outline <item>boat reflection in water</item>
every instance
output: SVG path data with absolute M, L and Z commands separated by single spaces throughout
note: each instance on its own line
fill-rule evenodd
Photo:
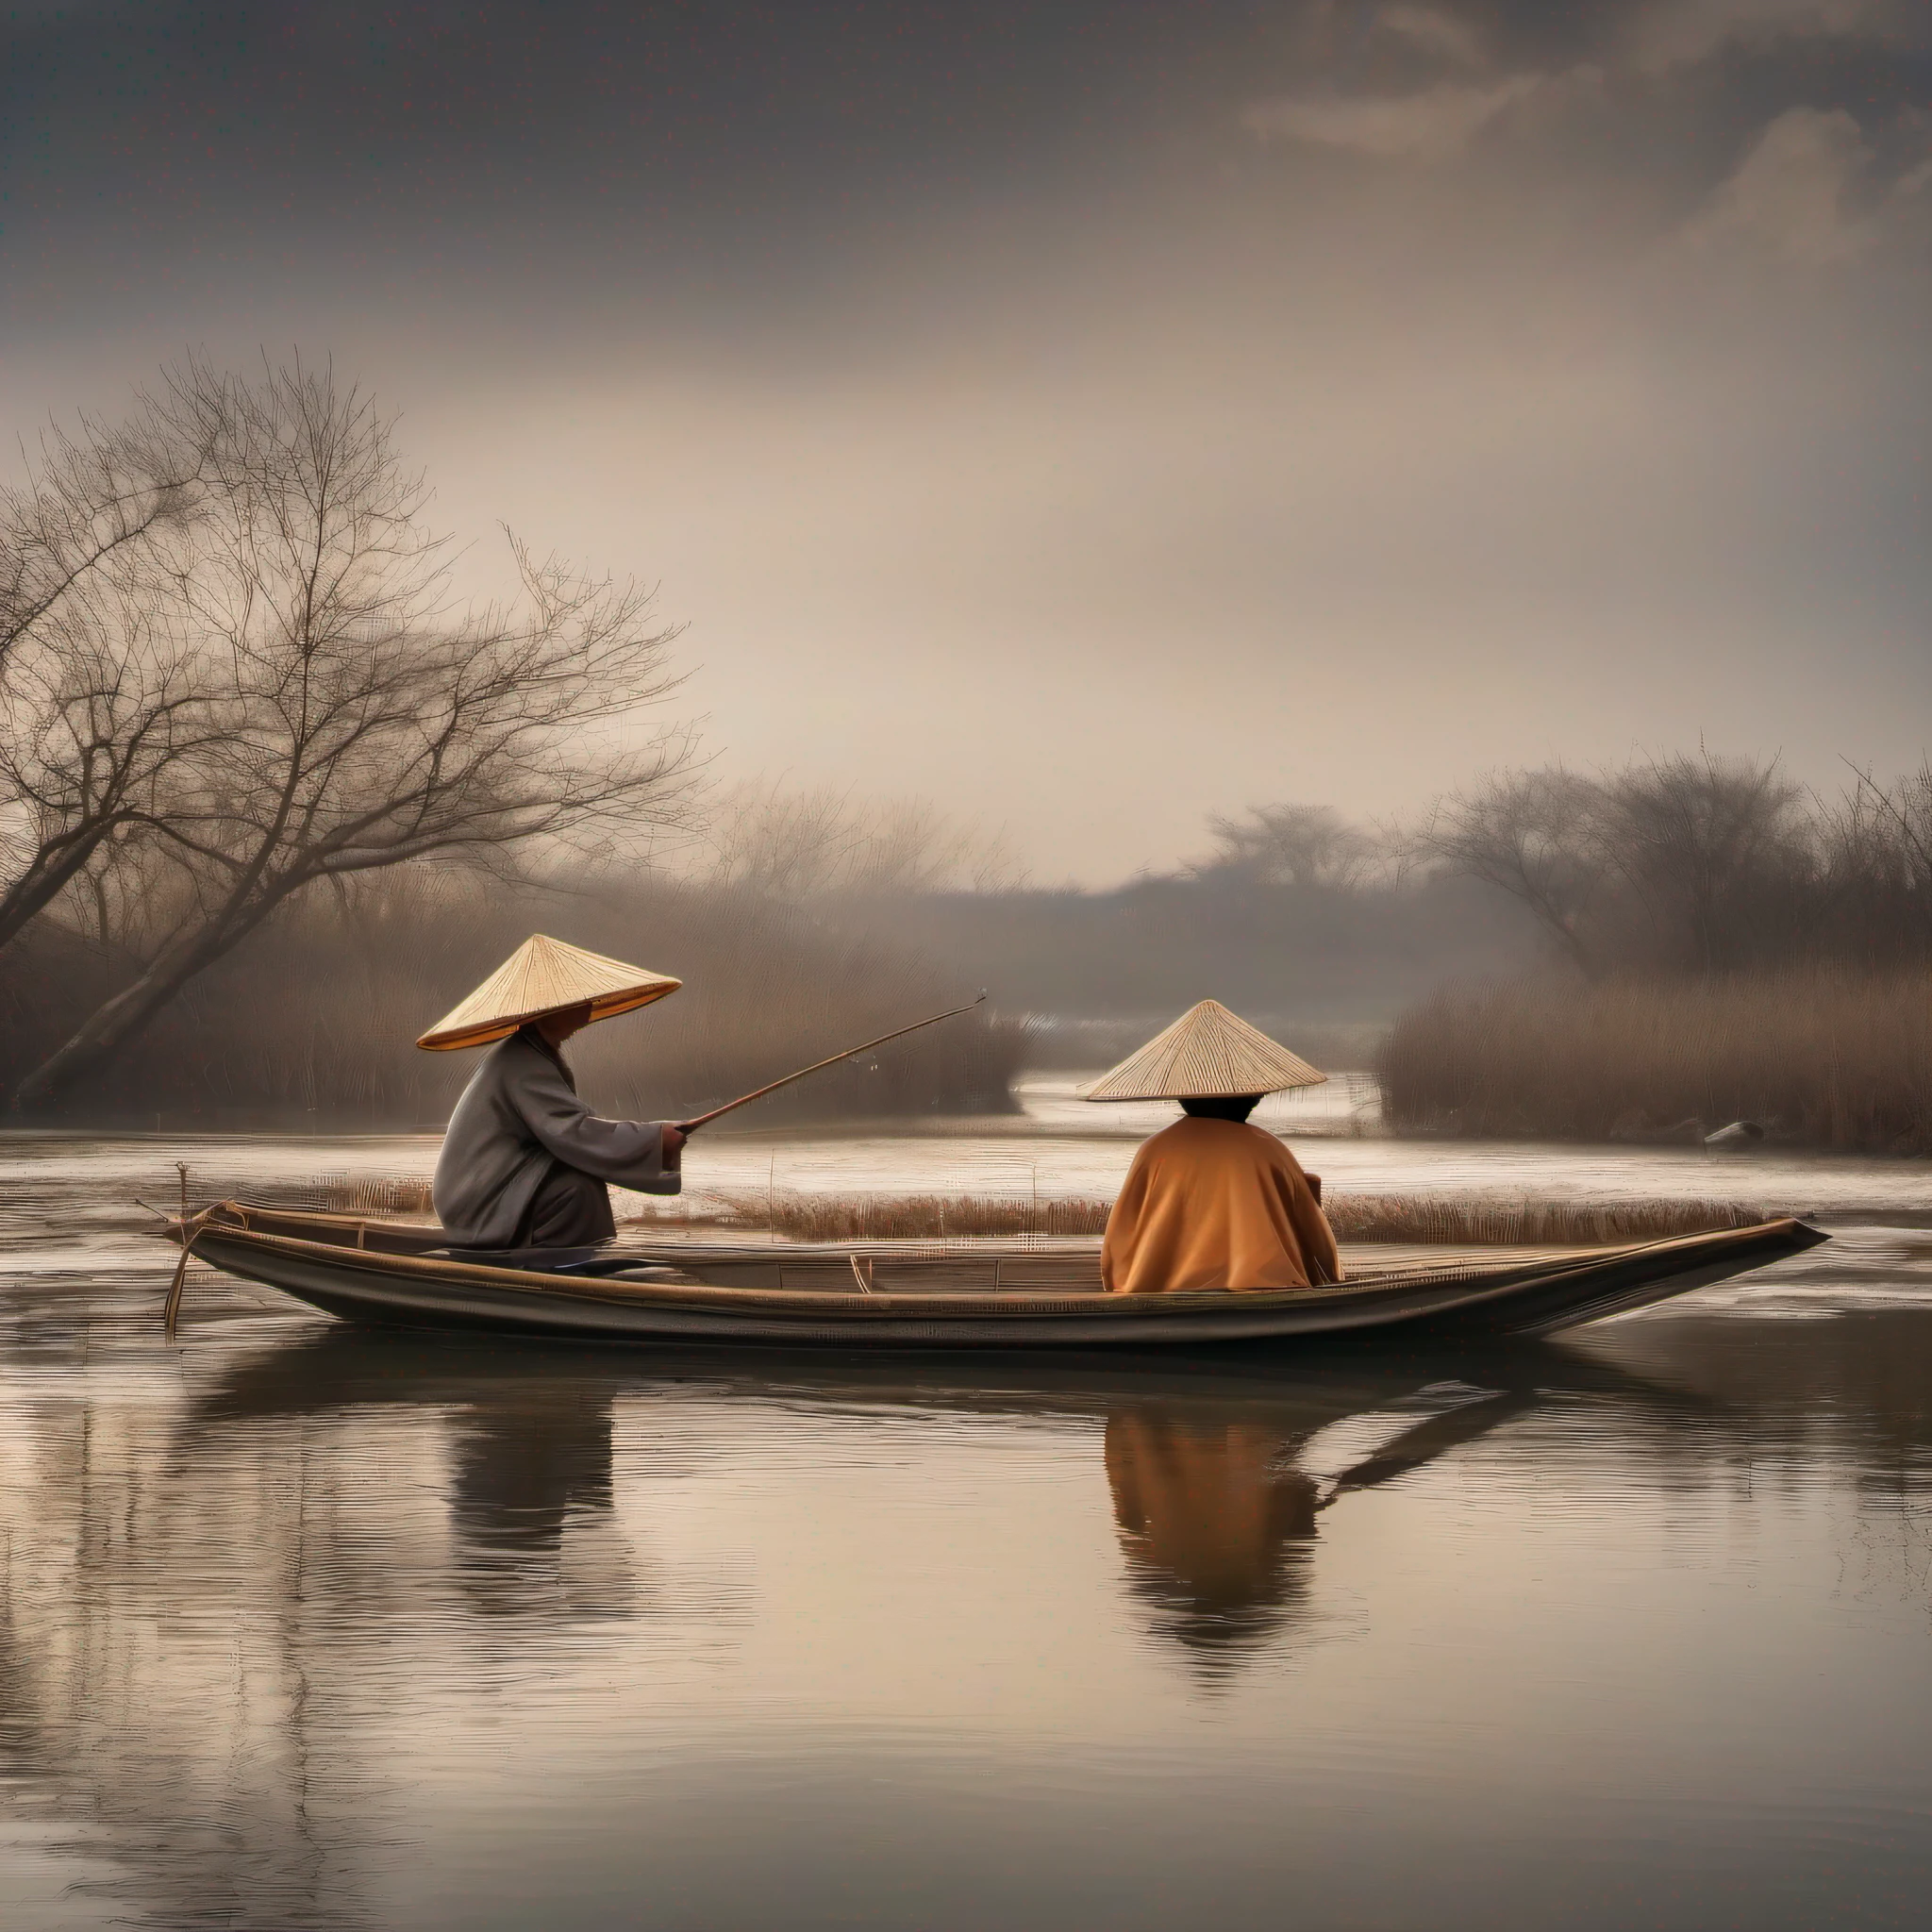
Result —
M 1213 1361 L 987 1358 L 943 1364 L 832 1363 L 822 1353 L 754 1358 L 695 1351 L 677 1358 L 672 1379 L 594 1350 L 371 1334 L 344 1327 L 239 1367 L 208 1394 L 186 1426 L 191 1438 L 253 1419 L 399 1407 L 440 1418 L 449 1447 L 447 1499 L 451 1580 L 476 1612 L 561 1623 L 640 1614 L 653 1600 L 615 1517 L 614 1412 L 675 1391 L 680 1398 L 886 1411 L 900 1405 L 958 1416 L 1061 1418 L 1101 1423 L 1100 1457 L 1125 1563 L 1124 1585 L 1156 1636 L 1175 1645 L 1204 1680 L 1281 1638 L 1307 1599 L 1322 1513 L 1343 1493 L 1385 1481 L 1486 1434 L 1536 1401 L 1527 1389 L 1484 1387 L 1456 1378 L 1418 1386 L 1415 1370 L 1359 1356 L 1264 1369 Z M 1517 1376 L 1542 1353 L 1533 1348 L 1511 1357 Z
M 1106 1429 L 1106 1466 L 1133 1588 L 1154 1609 L 1155 1626 L 1209 1665 L 1252 1646 L 1278 1627 L 1306 1594 L 1306 1569 L 1315 1537 L 1319 1490 L 1312 1477 L 1278 1462 L 1285 1445 L 1277 1429 L 1257 1423 L 1218 1423 L 1172 1405 L 1126 1405 L 1110 1415 Z
M 639 1378 L 569 1350 L 492 1348 L 455 1340 L 410 1340 L 333 1328 L 309 1343 L 275 1350 L 234 1369 L 215 1385 L 184 1421 L 178 1453 L 183 1463 L 204 1454 L 214 1439 L 278 1421 L 327 1426 L 335 1451 L 353 1458 L 356 1422 L 401 1423 L 414 1436 L 425 1424 L 441 1435 L 446 1452 L 447 1578 L 464 1606 L 487 1618 L 566 1624 L 630 1616 L 646 1599 L 634 1551 L 615 1523 L 614 1437 L 618 1396 L 639 1390 Z
M 675 1879 L 691 1909 L 664 1924 L 774 1923 L 805 1897 L 798 1923 L 908 1924 L 904 1891 L 834 1921 L 855 1857 L 954 1874 L 959 1925 L 993 1916 L 971 1872 L 1011 1873 L 1043 1923 L 1080 1923 L 1076 1898 L 1107 1895 L 1110 1924 L 1157 1923 L 1133 1860 L 1177 1791 L 1265 1766 L 1270 1790 L 1296 1790 L 1323 1733 L 1282 1746 L 1289 1691 L 1270 1661 L 1301 1659 L 1333 1613 L 1322 1557 L 1359 1562 L 1348 1496 L 1474 1449 L 1487 1485 L 1570 1486 L 1576 1495 L 1741 1495 L 1728 1470 L 1816 1452 L 1818 1407 L 1767 1383 L 1736 1410 L 1737 1340 L 1688 1374 L 1695 1325 L 1659 1326 L 1641 1368 L 1544 1343 L 1429 1357 L 1340 1351 L 1266 1360 L 683 1356 L 328 1329 L 240 1356 L 209 1327 L 185 1357 L 131 1345 L 76 1403 L 35 1405 L 23 1370 L 0 1576 L 0 1764 L 36 1804 L 43 1858 L 74 1860 L 107 1924 L 277 1927 L 413 1924 L 402 1900 L 446 1891 L 445 1924 L 603 1925 L 608 1902 Z M 1395 1590 L 1386 1579 L 1373 1620 L 1326 1655 L 1329 1690 L 1348 1711 L 1391 1660 Z M 1458 1575 L 1508 1557 L 1521 1512 L 1499 1509 L 1447 1540 Z M 1101 1788 L 1120 1826 L 1103 1860 L 1076 1827 Z M 1442 1509 L 1427 1489 L 1406 1505 L 1405 1534 L 1424 1540 Z M 973 1839 L 946 1835 L 963 1790 L 974 1791 Z M 1820 1344 L 1811 1329 L 1803 1374 L 1816 1388 Z M 783 1849 L 747 1865 L 747 1834 Z
M 477 1611 L 493 1615 L 622 1616 L 632 1608 L 637 1581 L 629 1551 L 614 1528 L 612 1393 L 539 1379 L 528 1387 L 507 1387 L 450 1417 L 454 1456 L 449 1493 L 454 1566 L 464 1596 Z
M 1338 1422 L 1320 1400 L 1250 1403 L 1233 1414 L 1183 1399 L 1124 1400 L 1109 1410 L 1105 1432 L 1105 1463 L 1131 1587 L 1151 1610 L 1154 1630 L 1180 1645 L 1208 1679 L 1280 1633 L 1307 1600 L 1320 1514 L 1341 1492 L 1384 1481 L 1489 1431 L 1535 1398 L 1447 1381 Z
M 268 1419 L 402 1410 L 437 1421 L 446 1439 L 449 1577 L 470 1607 L 487 1616 L 570 1622 L 637 1614 L 652 1600 L 615 1518 L 614 1411 L 673 1392 L 732 1402 L 882 1408 L 900 1404 L 968 1417 L 1075 1418 L 1103 1424 L 1099 1446 L 1132 1598 L 1206 1676 L 1279 1636 L 1305 1599 L 1321 1515 L 1343 1491 L 1374 1485 L 1481 1436 L 1534 1400 L 1533 1394 L 1450 1380 L 1418 1387 L 1414 1371 L 1357 1357 L 1341 1364 L 1290 1363 L 1277 1373 L 1213 1362 L 989 1358 L 947 1364 L 834 1363 L 818 1354 L 755 1359 L 694 1352 L 678 1359 L 673 1381 L 599 1351 L 383 1335 L 335 1327 L 309 1342 L 258 1357 L 224 1376 L 185 1422 L 179 1462 L 204 1456 L 209 1437 Z

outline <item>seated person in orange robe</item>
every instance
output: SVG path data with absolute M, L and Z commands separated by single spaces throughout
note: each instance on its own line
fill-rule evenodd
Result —
M 1186 1117 L 1141 1144 L 1108 1220 L 1102 1251 L 1102 1283 L 1110 1292 L 1141 1293 L 1204 1289 L 1264 1290 L 1328 1285 L 1342 1279 L 1335 1239 L 1298 1160 L 1277 1138 L 1245 1119 L 1259 1096 L 1183 1099 Z
M 1261 1094 L 1324 1082 L 1326 1076 L 1211 999 L 1202 1002 L 1087 1091 L 1091 1102 L 1177 1099 L 1187 1116 L 1141 1146 L 1109 1218 L 1101 1256 L 1103 1285 L 1110 1292 L 1145 1293 L 1196 1290 L 1255 1291 L 1324 1286 L 1342 1279 L 1336 1242 L 1308 1179 L 1291 1152 L 1274 1136 L 1247 1122 Z

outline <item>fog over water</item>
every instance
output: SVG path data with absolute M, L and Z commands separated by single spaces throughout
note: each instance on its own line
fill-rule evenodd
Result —
M 8 96 L 0 404 L 9 434 L 84 403 L 107 408 L 182 346 L 331 355 L 394 404 L 483 584 L 499 519 L 539 546 L 659 580 L 724 774 L 770 772 L 926 796 L 1008 833 L 1038 877 L 1105 881 L 1197 850 L 1203 813 L 1287 795 L 1398 813 L 1485 765 L 1687 744 L 1782 753 L 1798 776 L 1832 783 L 1843 755 L 1890 769 L 1918 761 L 1932 691 L 1924 490 L 1932 77 L 1924 8 L 1844 0 L 1659 0 L 1640 6 L 934 8 L 908 19 L 878 8 L 411 11 L 91 7 L 15 10 L 0 36 Z

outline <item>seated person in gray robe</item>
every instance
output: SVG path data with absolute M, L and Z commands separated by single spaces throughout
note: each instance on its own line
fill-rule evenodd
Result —
M 434 1207 L 452 1246 L 489 1249 L 591 1246 L 613 1237 L 614 1224 L 607 1183 L 654 1194 L 676 1194 L 681 1187 L 679 1161 L 684 1138 L 675 1124 L 608 1120 L 594 1114 L 577 1096 L 575 1080 L 559 1050 L 562 1041 L 590 1022 L 591 1007 L 585 1004 L 540 1015 L 493 1046 L 458 1100 L 447 1129 L 432 1184 Z

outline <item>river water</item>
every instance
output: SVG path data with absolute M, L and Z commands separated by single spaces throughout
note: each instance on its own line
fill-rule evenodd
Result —
M 1360 1091 L 1277 1119 L 1335 1187 L 1744 1198 L 1819 1213 L 1838 1239 L 1781 1268 L 1547 1344 L 1447 1355 L 1375 1348 L 1178 1362 L 749 1358 L 358 1334 L 274 1295 L 198 1274 L 175 1343 L 157 1322 L 170 1257 L 141 1237 L 132 1197 L 173 1199 L 182 1158 L 197 1197 L 325 1173 L 426 1173 L 433 1141 L 0 1137 L 0 1916 L 13 1928 L 974 1927 L 1800 1927 L 1921 1924 L 1932 1856 L 1932 1175 L 1925 1163 L 1404 1142 L 1379 1138 Z M 930 1132 L 721 1137 L 691 1149 L 693 1183 L 1096 1192 L 1113 1184 L 1149 1121 L 1121 1109 L 1097 1127 L 1050 1081 L 1018 1119 Z

